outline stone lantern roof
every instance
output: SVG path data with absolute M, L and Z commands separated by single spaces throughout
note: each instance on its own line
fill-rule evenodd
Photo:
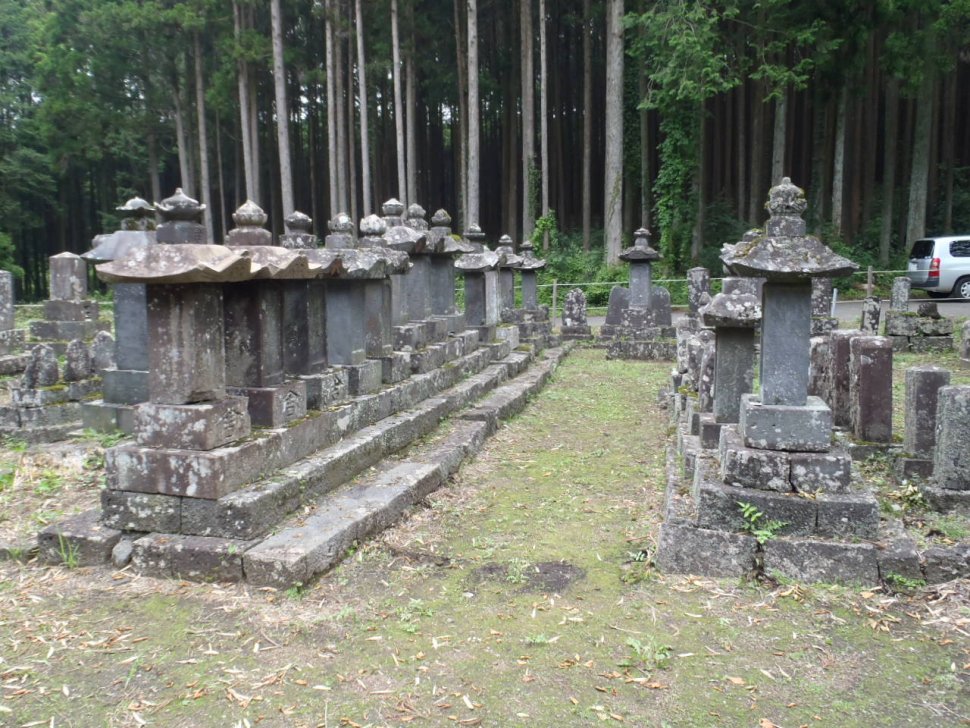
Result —
M 645 228 L 641 228 L 634 232 L 634 245 L 622 252 L 619 256 L 620 259 L 630 263 L 653 262 L 661 259 L 661 254 L 650 246 L 650 232 Z
M 708 304 L 700 310 L 705 326 L 729 328 L 753 328 L 757 326 L 762 316 L 760 301 L 758 297 L 750 293 L 733 292 L 735 293 L 720 293 L 714 296 Z
M 534 254 L 533 244 L 530 240 L 526 240 L 520 245 L 521 257 L 521 261 L 518 266 L 518 270 L 533 271 L 538 270 L 543 268 L 547 265 L 545 260 L 536 258 Z
M 834 252 L 813 235 L 806 235 L 806 224 L 802 217 L 807 206 L 804 191 L 796 186 L 787 177 L 769 191 L 769 199 L 765 206 L 770 214 L 763 233 L 747 236 L 738 244 L 724 246 L 721 259 L 732 274 L 778 281 L 796 281 L 819 277 L 840 277 L 858 270 L 858 265 Z

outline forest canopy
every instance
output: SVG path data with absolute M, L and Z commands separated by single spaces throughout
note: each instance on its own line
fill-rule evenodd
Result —
M 636 228 L 650 227 L 670 273 L 713 262 L 720 247 L 763 221 L 767 189 L 785 175 L 809 191 L 811 227 L 860 262 L 895 266 L 920 235 L 970 230 L 970 0 L 869 0 L 861 2 L 609 0 L 0 0 L 0 266 L 21 275 L 21 299 L 44 296 L 48 255 L 88 250 L 93 236 L 118 226 L 117 206 L 134 195 L 160 201 L 179 187 L 208 205 L 211 239 L 221 242 L 234 210 L 249 197 L 266 209 L 275 232 L 294 208 L 313 216 L 318 233 L 339 210 L 359 220 L 390 197 L 451 213 L 456 231 L 477 221 L 493 241 L 505 233 L 563 251 L 592 251 L 582 260 L 611 262 Z

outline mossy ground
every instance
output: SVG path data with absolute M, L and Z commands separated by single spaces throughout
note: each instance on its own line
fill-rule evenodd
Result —
M 316 583 L 287 591 L 154 580 L 130 572 L 0 564 L 0 724 L 78 726 L 270 726 L 411 725 L 560 726 L 613 723 L 641 726 L 851 726 L 954 725 L 970 717 L 966 686 L 970 657 L 966 585 L 958 584 L 905 597 L 827 586 L 768 585 L 659 575 L 648 565 L 661 519 L 664 448 L 669 428 L 656 396 L 670 365 L 604 361 L 602 351 L 576 350 L 526 411 L 500 430 L 473 462 L 408 520 L 361 547 Z

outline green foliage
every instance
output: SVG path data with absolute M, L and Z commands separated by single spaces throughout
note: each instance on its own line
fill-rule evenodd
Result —
M 654 637 L 641 640 L 631 637 L 626 640 L 625 644 L 630 653 L 618 663 L 619 666 L 629 668 L 637 668 L 649 670 L 656 669 L 664 669 L 668 666 L 673 647 L 659 642 Z
M 752 504 L 738 501 L 736 505 L 740 508 L 744 524 L 744 530 L 754 536 L 759 545 L 763 545 L 776 536 L 777 532 L 787 525 L 787 522 L 766 518 L 765 514 Z
M 614 282 L 626 286 L 629 276 L 629 266 L 624 264 L 617 266 L 609 266 L 604 261 L 602 229 L 592 233 L 590 251 L 582 250 L 582 234 L 558 234 L 545 257 L 547 265 L 543 271 L 540 283 L 549 284 L 556 280 L 563 284 L 588 283 L 595 284 L 583 288 L 589 306 L 606 306 Z M 539 288 L 541 303 L 551 304 L 551 287 L 544 287 Z M 561 290 L 560 301 L 565 292 Z
M 545 235 L 548 234 L 550 248 L 559 248 L 559 232 L 556 214 L 555 210 L 550 209 L 547 214 L 539 217 L 535 222 L 535 226 L 532 234 L 530 240 L 534 247 L 541 248 Z
M 885 582 L 898 591 L 914 591 L 927 585 L 924 579 L 913 579 L 890 571 L 885 577 Z
M 79 547 L 76 543 L 71 542 L 64 538 L 63 534 L 58 534 L 58 549 L 61 562 L 66 568 L 73 569 L 79 565 Z

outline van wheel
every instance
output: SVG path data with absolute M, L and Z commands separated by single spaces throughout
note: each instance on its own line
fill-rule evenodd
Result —
M 970 277 L 965 277 L 958 280 L 951 294 L 954 298 L 958 298 L 966 300 L 970 299 Z

